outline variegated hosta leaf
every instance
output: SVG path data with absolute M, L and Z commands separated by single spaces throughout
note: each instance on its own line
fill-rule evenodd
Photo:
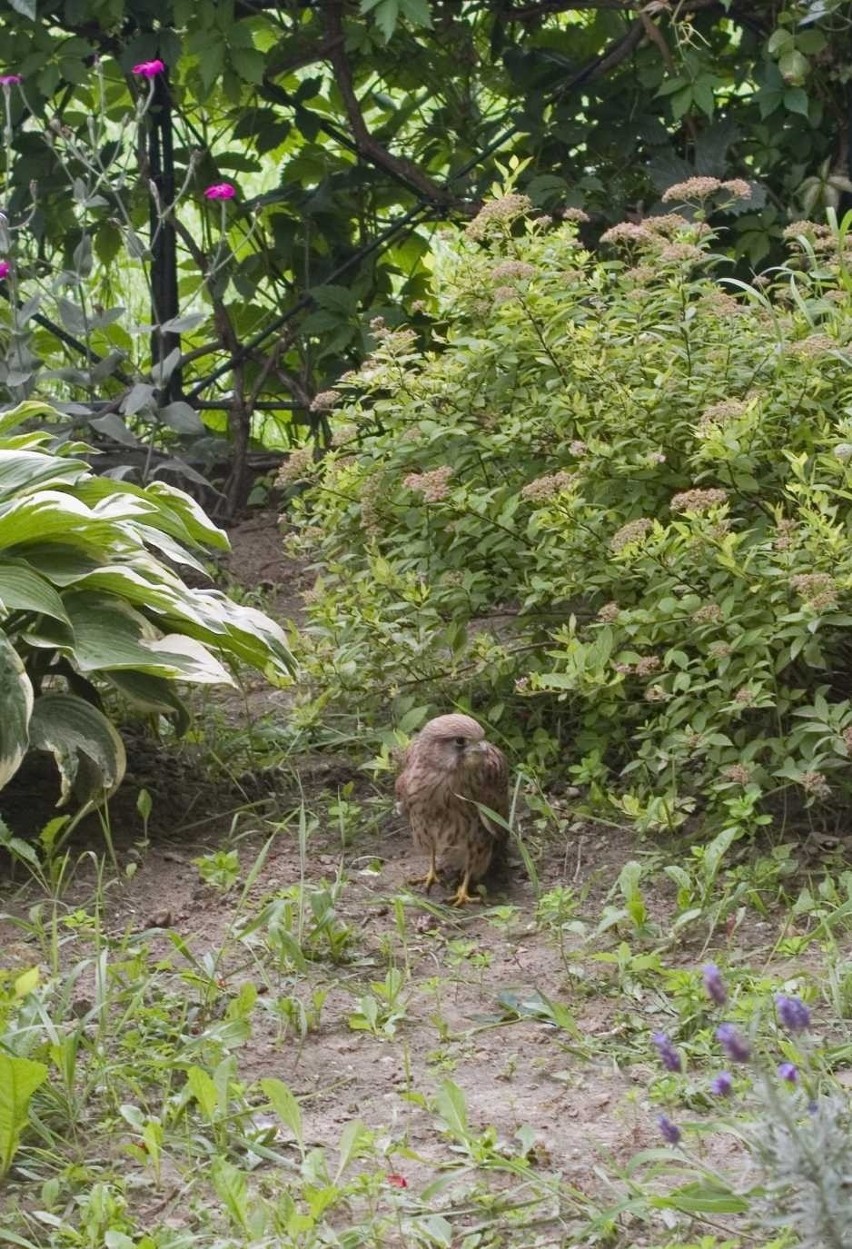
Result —
M 18 611 L 46 615 L 67 623 L 67 615 L 60 595 L 47 580 L 22 561 L 4 561 L 0 558 L 0 617 L 11 611 Z
M 0 632 L 0 788 L 1 790 L 18 769 L 28 749 L 30 720 L 33 708 L 33 690 L 22 661 L 6 636 Z
M 74 635 L 74 662 L 81 673 L 129 669 L 174 680 L 180 679 L 203 683 L 231 683 L 227 670 L 195 638 L 178 635 L 161 637 L 144 615 L 120 598 L 82 592 L 66 594 L 65 602 Z
M 56 420 L 57 411 L 46 402 L 38 400 L 27 400 L 16 407 L 0 414 L 0 435 L 5 435 L 11 430 L 27 421 L 47 416 Z
M 125 749 L 121 737 L 103 713 L 81 698 L 65 693 L 44 694 L 36 700 L 30 724 L 31 748 L 50 751 L 54 755 L 61 778 L 61 797 L 58 805 L 63 805 L 73 794 L 79 802 L 100 802 L 111 794 L 122 781 L 126 765 Z
M 81 461 L 77 461 L 38 451 L 31 450 L 0 448 L 0 502 L 22 491 L 30 492 L 64 483 L 75 483 L 90 473 L 88 465 Z
M 18 495 L 13 501 L 0 504 L 0 550 L 50 538 L 72 546 L 78 546 L 90 551 L 107 550 L 131 550 L 132 546 L 108 519 L 96 518 L 90 509 L 70 493 L 45 489 L 29 494 Z

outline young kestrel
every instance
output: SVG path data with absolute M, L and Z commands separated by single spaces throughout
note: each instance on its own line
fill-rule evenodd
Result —
M 495 854 L 505 850 L 506 832 L 477 807 L 479 803 L 508 820 L 509 809 L 508 770 L 503 752 L 485 740 L 483 726 L 465 714 L 448 714 L 429 720 L 406 751 L 395 787 L 399 808 L 408 819 L 416 849 L 431 856 L 429 870 L 422 882 L 429 891 L 438 878 L 436 860 L 462 873 L 461 882 L 450 903 L 457 906 L 476 900 L 469 892 L 470 883 L 484 877 Z

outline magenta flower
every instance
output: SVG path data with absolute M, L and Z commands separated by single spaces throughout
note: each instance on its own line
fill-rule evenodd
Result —
M 0 86 L 8 86 L 18 84 L 22 81 L 22 74 L 10 74 L 0 75 Z
M 160 58 L 140 63 L 132 67 L 132 74 L 151 80 L 164 72 L 166 67 L 164 63 Z
M 234 198 L 236 194 L 235 188 L 229 183 L 212 184 L 204 190 L 203 194 L 206 199 L 213 200 L 229 200 Z
M 5 260 L 0 262 L 0 280 L 5 279 L 11 271 L 11 265 Z

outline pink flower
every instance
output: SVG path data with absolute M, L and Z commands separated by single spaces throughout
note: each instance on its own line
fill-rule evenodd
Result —
M 0 261 L 0 280 L 5 279 L 11 271 L 11 265 L 6 261 Z
M 164 72 L 166 67 L 164 63 L 161 59 L 155 59 L 137 64 L 132 69 L 132 74 L 148 79 L 152 79 Z
M 8 86 L 18 84 L 22 81 L 22 75 L 13 73 L 13 74 L 0 75 L 0 86 Z
M 230 183 L 222 183 L 212 185 L 206 188 L 203 193 L 205 198 L 212 200 L 228 200 L 234 198 L 236 194 L 235 188 Z
M 386 1175 L 386 1182 L 390 1185 L 397 1188 L 404 1189 L 408 1187 L 408 1180 L 403 1176 L 396 1173 L 390 1173 Z

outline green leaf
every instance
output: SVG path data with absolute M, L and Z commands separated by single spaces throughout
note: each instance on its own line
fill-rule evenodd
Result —
M 67 623 L 68 619 L 61 597 L 50 583 L 22 561 L 0 560 L 0 611 L 20 611 L 47 615 Z
M 30 722 L 34 699 L 32 686 L 21 659 L 5 634 L 0 633 L 0 707 L 2 711 L 0 718 L 0 790 L 17 771 L 28 749 Z
M 350 1164 L 370 1145 L 373 1139 L 373 1133 L 359 1120 L 352 1120 L 346 1124 L 341 1134 L 339 1146 L 339 1157 L 338 1166 L 335 1176 L 335 1183 L 338 1183 L 341 1177 Z
M 360 11 L 362 15 L 372 14 L 375 21 L 383 35 L 386 43 L 390 40 L 395 30 L 398 21 L 400 9 L 400 0 L 361 0 Z
M 272 1108 L 284 1125 L 290 1129 L 301 1152 L 304 1148 L 303 1128 L 301 1110 L 298 1102 L 287 1085 L 278 1078 L 265 1078 L 260 1081 L 261 1088 L 268 1099 Z
M 21 1134 L 28 1121 L 28 1107 L 33 1094 L 47 1078 L 48 1069 L 43 1063 L 20 1057 L 11 1056 L 0 1050 L 0 1179 L 8 1172 L 19 1144 Z
M 254 85 L 260 85 L 263 81 L 266 64 L 266 58 L 263 53 L 253 48 L 232 48 L 230 50 L 230 61 L 234 69 L 243 80 Z
M 37 0 L 9 0 L 10 7 L 16 12 L 30 20 L 35 21 L 37 14 Z
M 803 116 L 806 118 L 809 116 L 809 99 L 805 90 L 799 87 L 792 87 L 784 91 L 783 96 L 783 103 L 786 111 Z
M 210 1122 L 215 1118 L 218 1105 L 218 1094 L 214 1080 L 207 1071 L 195 1065 L 191 1065 L 187 1071 L 187 1085 L 192 1096 L 198 1105 L 204 1117 Z
M 652 1196 L 648 1202 L 652 1207 L 660 1209 L 674 1209 L 690 1214 L 722 1215 L 744 1213 L 750 1209 L 748 1199 L 738 1195 L 729 1188 L 711 1181 L 691 1182 L 660 1197 Z
M 84 462 L 61 458 L 55 455 L 32 451 L 17 451 L 0 450 L 0 502 L 19 492 L 23 486 L 28 492 L 46 484 L 57 485 L 76 482 L 89 475 L 90 469 Z
M 121 736 L 102 712 L 83 699 L 68 693 L 46 693 L 35 700 L 30 725 L 30 748 L 52 752 L 59 770 L 61 781 L 61 796 L 58 805 L 63 805 L 73 793 L 80 802 L 100 802 L 117 788 L 124 775 L 127 760 Z
M 467 1109 L 464 1095 L 460 1087 L 450 1080 L 446 1080 L 442 1083 L 436 1099 L 438 1111 L 447 1126 L 450 1133 L 458 1139 L 466 1140 L 469 1135 Z

